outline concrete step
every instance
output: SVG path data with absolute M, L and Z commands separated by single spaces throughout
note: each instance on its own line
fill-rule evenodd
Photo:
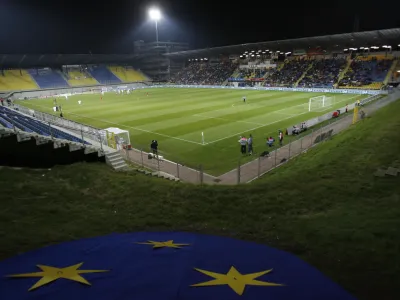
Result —
M 82 149 L 82 145 L 78 145 L 73 143 L 69 143 L 69 150 L 70 152 L 77 151 L 81 149 Z
M 88 154 L 98 152 L 98 149 L 90 147 L 86 147 L 84 151 L 85 154 Z

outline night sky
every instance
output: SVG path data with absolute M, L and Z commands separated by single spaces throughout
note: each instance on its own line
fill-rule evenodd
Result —
M 330 1 L 307 1 L 285 0 L 271 1 L 172 0 L 147 1 L 143 0 L 80 0 L 30 0 L 26 1 L 12 0 L 0 0 L 0 53 L 90 53 L 131 53 L 134 40 L 155 41 L 154 23 L 148 20 L 147 9 L 151 6 L 158 6 L 162 10 L 164 18 L 159 22 L 159 39 L 165 40 L 189 42 L 191 48 L 200 48 L 254 42 L 349 32 L 353 31 L 356 14 L 359 19 L 359 31 L 400 27 L 400 1 L 377 0 L 373 1 L 344 0 Z

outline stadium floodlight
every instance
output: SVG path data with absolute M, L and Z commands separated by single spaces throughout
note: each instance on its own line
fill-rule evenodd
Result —
M 348 51 L 347 47 L 346 49 L 342 50 L 344 51 Z
M 156 32 L 156 41 L 158 45 L 158 22 L 161 18 L 161 11 L 157 8 L 150 8 L 148 13 L 149 13 L 149 18 L 155 22 Z
M 361 50 L 365 48 L 364 47 L 360 47 Z
M 288 55 L 292 53 L 293 52 L 287 52 L 286 55 Z
M 252 54 L 251 57 L 254 57 L 255 55 L 256 54 Z

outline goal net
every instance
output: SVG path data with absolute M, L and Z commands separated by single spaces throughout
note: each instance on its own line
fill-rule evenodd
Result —
M 321 96 L 313 97 L 309 99 L 309 111 L 317 111 L 327 107 L 329 107 L 333 105 L 335 100 L 334 96 L 330 97 L 328 97 L 324 95 Z

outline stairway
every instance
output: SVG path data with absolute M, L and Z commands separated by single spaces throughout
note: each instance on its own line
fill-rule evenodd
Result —
M 336 83 L 337 84 L 343 79 L 345 75 L 348 71 L 350 67 L 352 61 L 353 60 L 349 57 L 347 61 L 347 63 L 345 67 L 341 72 L 338 77 L 338 79 Z
M 294 87 L 297 87 L 298 85 L 301 81 L 306 75 L 311 68 L 313 67 L 313 64 L 312 61 L 304 72 L 296 82 L 294 85 Z
M 383 82 L 384 85 L 386 85 L 389 81 L 398 63 L 398 60 L 394 60 Z
M 106 160 L 107 164 L 111 165 L 116 171 L 123 171 L 129 169 L 129 168 L 125 161 L 122 157 L 120 153 L 117 151 L 114 152 L 106 154 Z

